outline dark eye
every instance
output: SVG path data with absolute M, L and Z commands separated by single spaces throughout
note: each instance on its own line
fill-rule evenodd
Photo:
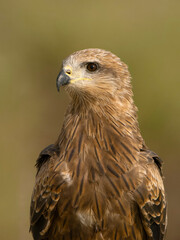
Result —
M 88 71 L 93 72 L 97 70 L 98 68 L 98 67 L 97 63 L 89 62 L 91 63 L 87 63 L 87 69 Z

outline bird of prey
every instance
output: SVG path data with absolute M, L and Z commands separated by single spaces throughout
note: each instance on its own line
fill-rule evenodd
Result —
M 108 51 L 97 49 L 85 49 L 74 53 L 63 61 L 63 65 L 56 82 L 58 91 L 62 85 L 69 94 L 71 99 L 59 137 L 55 143 L 45 148 L 40 154 L 36 162 L 37 172 L 36 179 L 31 201 L 30 227 L 34 240 L 160 240 L 164 239 L 167 224 L 166 205 L 166 199 L 162 176 L 162 160 L 146 146 L 139 129 L 136 113 L 137 109 L 134 103 L 130 76 L 127 66 L 116 56 Z

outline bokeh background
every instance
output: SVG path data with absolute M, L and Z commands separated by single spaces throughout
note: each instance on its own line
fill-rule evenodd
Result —
M 1 151 L 0 168 L 0 240 L 32 240 L 29 230 L 29 205 L 35 177 L 35 160 L 42 149 L 56 140 L 60 131 L 65 111 L 69 100 L 63 89 L 59 94 L 56 90 L 55 81 L 63 59 L 74 51 L 85 48 L 94 47 L 107 49 L 120 56 L 122 60 L 128 64 L 132 77 L 132 81 L 135 97 L 135 101 L 139 109 L 139 120 L 142 133 L 147 145 L 161 156 L 164 161 L 165 186 L 167 190 L 169 219 L 167 239 L 176 240 L 180 239 L 180 149 L 180 4 L 180 0 L 138 0 L 134 1 L 130 0 L 94 0 L 90 1 L 78 0 L 38 0 L 34 1 L 16 0 L 0 0 L 0 138 L 0 147 Z

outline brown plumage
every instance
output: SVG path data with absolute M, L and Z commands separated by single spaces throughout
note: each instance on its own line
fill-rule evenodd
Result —
M 140 133 L 136 113 L 137 109 L 134 104 L 128 68 L 118 57 L 107 51 L 98 49 L 87 49 L 73 53 L 63 63 L 62 70 L 57 79 L 57 88 L 63 85 L 72 98 L 68 108 L 60 135 L 56 143 L 49 146 L 41 152 L 37 161 L 37 175 L 31 203 L 31 224 L 30 229 L 35 240 L 92 240 L 146 240 L 160 240 L 164 238 L 167 223 L 165 194 L 162 177 L 161 166 L 162 162 L 158 156 L 147 148 Z

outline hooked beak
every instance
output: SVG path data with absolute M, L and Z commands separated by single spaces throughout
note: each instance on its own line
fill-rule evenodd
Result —
M 70 83 L 70 77 L 63 71 L 65 70 L 61 70 L 61 71 L 58 76 L 56 80 L 57 91 L 58 90 L 59 92 L 60 87 L 66 85 Z

